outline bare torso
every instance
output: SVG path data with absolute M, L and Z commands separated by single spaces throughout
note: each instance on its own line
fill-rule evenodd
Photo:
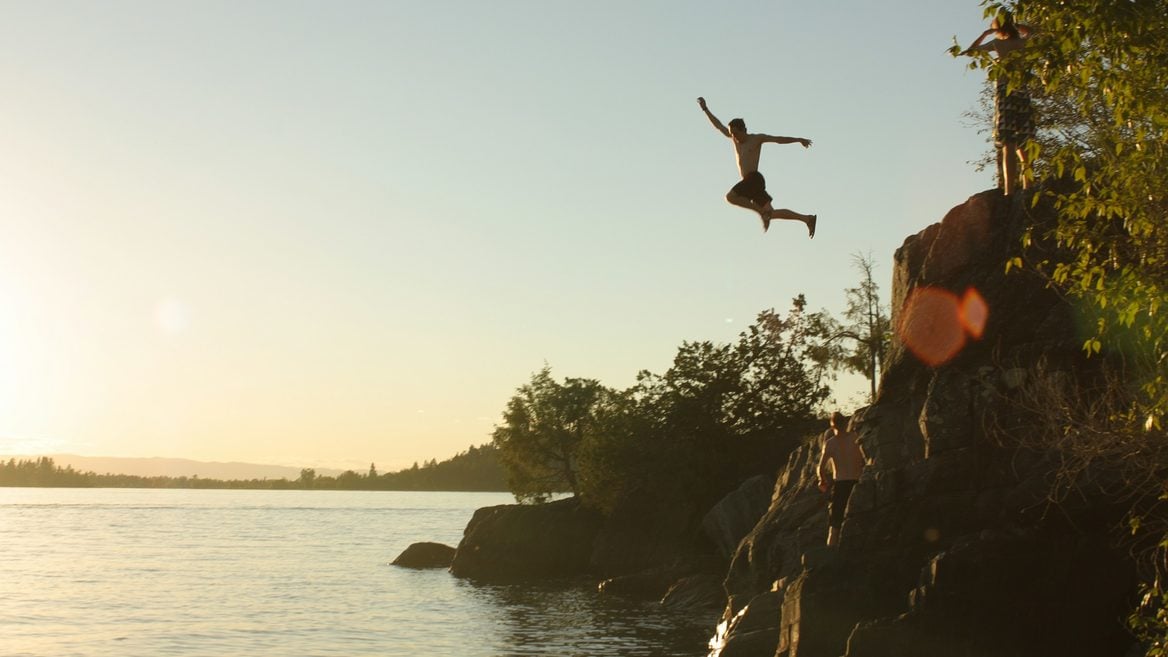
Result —
M 856 434 L 852 432 L 844 432 L 827 437 L 824 447 L 824 460 L 830 462 L 835 480 L 858 480 L 864 466 L 864 458 L 859 446 L 855 443 Z
M 992 40 L 974 48 L 978 50 L 995 53 L 1000 61 L 1007 59 L 1009 55 L 1025 47 L 1027 42 L 1028 37 L 1019 36 L 1009 37 L 997 36 Z
M 747 174 L 759 171 L 758 170 L 761 153 L 761 148 L 764 142 L 761 135 L 747 134 L 740 140 L 731 138 L 735 149 L 738 167 L 741 176 L 745 178 Z

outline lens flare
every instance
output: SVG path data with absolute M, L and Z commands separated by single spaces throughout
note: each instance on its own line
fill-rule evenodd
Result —
M 969 287 L 961 299 L 960 315 L 959 319 L 962 326 L 969 335 L 975 339 L 980 339 L 983 335 L 989 312 L 988 304 L 975 288 Z
M 980 339 L 984 332 L 989 313 L 988 304 L 975 288 L 969 287 L 961 298 L 944 288 L 922 287 L 914 290 L 905 302 L 902 319 L 897 328 L 898 334 L 904 344 L 917 358 L 930 367 L 937 367 L 954 358 L 966 344 L 967 338 Z

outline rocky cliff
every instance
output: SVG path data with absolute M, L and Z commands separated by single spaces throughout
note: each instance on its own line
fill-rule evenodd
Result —
M 797 448 L 778 477 L 769 509 L 737 547 L 725 584 L 729 599 L 713 652 L 722 656 L 856 657 L 934 655 L 1123 655 L 1131 642 L 1122 625 L 1135 589 L 1134 564 L 1111 540 L 1123 510 L 1103 496 L 1057 499 L 1050 496 L 1060 454 L 1019 447 L 1018 433 L 1034 429 L 1018 398 L 1038 384 L 1067 385 L 1091 376 L 1096 364 L 1083 357 L 1074 310 L 1036 277 L 1020 272 L 1007 275 L 1004 265 L 1020 236 L 1019 208 L 1011 208 L 996 190 L 976 195 L 918 234 L 908 238 L 894 256 L 893 325 L 899 327 L 875 403 L 856 416 L 868 466 L 850 501 L 838 551 L 825 549 L 826 508 L 815 486 L 816 444 Z
M 515 576 L 537 576 L 550 572 L 601 577 L 632 572 L 654 562 L 672 566 L 607 581 L 606 589 L 658 595 L 681 575 L 710 572 L 710 563 L 726 574 L 712 596 L 724 608 L 710 654 L 725 657 L 1099 656 L 1125 654 L 1132 642 L 1122 623 L 1137 588 L 1133 561 L 1114 541 L 1124 508 L 1083 486 L 1073 498 L 1050 495 L 1061 454 L 1020 441 L 1043 420 L 1029 393 L 1038 388 L 1072 387 L 1093 377 L 1100 360 L 1083 358 L 1078 318 L 1072 307 L 1033 275 L 1004 268 L 1022 233 L 1021 207 L 1011 206 L 994 190 L 973 196 L 933 225 L 906 239 L 894 257 L 892 301 L 895 337 L 875 403 L 855 415 L 868 465 L 851 498 L 838 549 L 825 548 L 826 503 L 814 484 L 819 445 L 812 441 L 794 449 L 776 475 L 752 478 L 708 513 L 694 542 L 692 519 L 657 516 L 617 520 L 597 518 L 567 502 L 541 513 L 514 507 L 498 507 L 477 513 L 455 557 L 455 574 L 502 572 Z M 562 526 L 562 542 L 548 540 L 550 528 Z

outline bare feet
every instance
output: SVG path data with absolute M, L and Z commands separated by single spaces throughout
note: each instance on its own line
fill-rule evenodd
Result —
M 809 215 L 809 218 L 806 222 L 809 232 L 809 238 L 813 238 L 815 236 L 817 220 L 817 215 Z

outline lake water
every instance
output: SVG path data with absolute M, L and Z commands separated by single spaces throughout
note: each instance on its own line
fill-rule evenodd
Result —
M 475 508 L 513 502 L 507 494 L 467 493 L 0 488 L 0 655 L 39 657 L 229 656 L 268 657 L 436 655 L 467 656 L 703 655 L 709 629 L 702 619 L 680 615 L 650 603 L 608 598 L 583 585 L 483 586 L 454 578 L 444 570 L 415 571 L 387 565 L 412 542 L 433 541 L 456 546 Z

